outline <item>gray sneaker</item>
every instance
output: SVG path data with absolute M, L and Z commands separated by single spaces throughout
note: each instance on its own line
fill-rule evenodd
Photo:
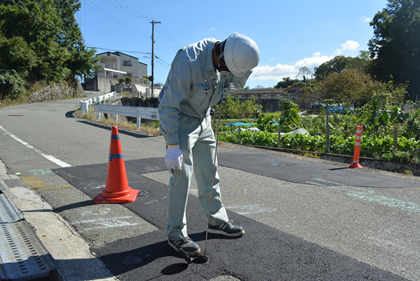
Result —
M 187 236 L 182 239 L 176 241 L 172 240 L 168 240 L 168 245 L 178 252 L 180 252 L 180 249 L 183 249 L 189 256 L 193 256 L 198 255 L 201 251 L 199 245 L 193 241 Z
M 208 232 L 212 234 L 219 234 L 231 237 L 239 237 L 245 234 L 245 230 L 240 226 L 236 226 L 232 224 L 232 223 L 228 221 L 218 226 L 214 226 L 209 224 L 209 227 Z

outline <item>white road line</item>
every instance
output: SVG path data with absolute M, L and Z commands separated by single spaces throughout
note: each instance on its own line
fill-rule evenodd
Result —
M 411 202 L 407 202 L 399 199 L 391 198 L 376 194 L 374 191 L 367 189 L 344 185 L 346 184 L 337 183 L 321 179 L 316 178 L 313 180 L 329 183 L 335 184 L 337 186 L 329 186 L 313 182 L 307 181 L 305 183 L 323 186 L 330 188 L 347 192 L 347 195 L 355 197 L 362 200 L 379 203 L 386 206 L 400 208 L 401 210 L 420 213 L 420 205 Z M 358 191 L 350 190 L 352 189 L 356 189 Z
M 347 185 L 339 183 L 329 181 L 321 179 L 315 178 L 315 180 L 324 182 L 331 183 L 336 185 L 347 186 Z
M 32 150 L 48 160 L 56 164 L 61 167 L 70 167 L 71 165 L 54 157 L 55 156 L 45 154 L 44 152 L 35 147 L 20 139 L 11 133 L 1 126 L 0 125 L 0 129 L 10 136 L 12 138 L 20 143 L 26 147 Z
M 244 211 L 237 211 L 235 212 L 241 215 L 249 214 L 264 213 L 273 212 L 278 210 L 275 208 L 267 207 L 262 204 L 255 204 L 257 205 L 253 205 L 235 206 L 228 206 L 225 208 L 229 209 L 242 210 Z
M 325 185 L 321 184 L 308 181 L 304 182 L 306 183 L 320 186 L 327 186 Z
M 82 231 L 94 230 L 99 229 L 110 228 L 128 226 L 136 226 L 141 224 L 142 223 L 125 221 L 125 220 L 130 219 L 133 217 L 131 216 L 124 216 L 122 217 L 116 217 L 104 218 L 94 219 L 79 221 L 74 222 L 73 225 L 80 224 L 88 224 L 90 227 L 85 228 L 81 227 Z

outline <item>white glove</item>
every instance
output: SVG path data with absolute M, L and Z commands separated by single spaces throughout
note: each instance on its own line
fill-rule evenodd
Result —
M 166 152 L 165 159 L 165 164 L 171 169 L 181 170 L 182 169 L 182 165 L 183 157 L 182 153 L 178 144 L 176 145 L 168 145 Z

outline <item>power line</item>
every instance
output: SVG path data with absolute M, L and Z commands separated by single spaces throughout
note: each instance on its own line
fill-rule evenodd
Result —
M 104 50 L 114 51 L 118 52 L 133 53 L 148 54 L 150 54 L 150 52 L 144 52 L 132 51 L 116 50 L 105 48 L 97 47 L 93 47 L 93 46 L 91 47 L 86 47 L 88 48 L 92 48 Z
M 155 58 L 161 61 L 166 64 L 166 65 L 171 66 L 170 64 L 164 61 L 160 58 L 155 55 Z
M 117 0 L 101 0 L 116 9 L 120 10 L 129 14 L 130 15 L 143 20 L 148 21 L 154 21 L 156 20 L 138 11 L 133 9 Z M 180 49 L 179 45 L 177 44 L 173 38 L 169 33 L 165 27 L 164 28 L 163 26 L 164 30 L 162 28 L 162 34 L 158 29 L 157 31 L 169 48 L 170 48 L 176 52 Z M 166 29 L 166 34 L 165 32 Z
M 162 23 L 162 27 L 163 27 L 170 38 L 169 41 L 173 43 L 176 49 L 175 51 L 177 52 L 181 47 L 179 45 L 175 40 L 170 34 L 167 30 L 163 24 Z
M 163 66 L 169 69 L 171 65 L 161 59 L 155 55 L 154 57 L 159 60 L 157 62 L 161 64 Z M 151 58 L 151 56 L 143 56 L 143 58 Z
M 177 52 L 179 48 L 178 49 L 175 45 L 175 48 L 173 43 L 172 46 L 170 43 L 172 42 L 167 40 L 164 38 L 165 37 L 163 36 L 167 34 L 163 34 L 159 31 L 159 25 L 157 31 L 159 33 L 163 39 L 167 42 L 169 47 L 176 52 Z M 163 33 L 163 30 L 162 31 Z
M 155 20 L 157 20 L 156 19 L 146 16 L 148 15 L 142 14 L 142 13 L 131 8 L 117 0 L 109 0 L 112 2 L 116 3 L 125 9 L 126 9 L 128 13 L 131 10 L 135 11 L 136 13 L 140 15 L 140 17 L 136 16 L 137 17 L 142 19 L 146 21 Z M 106 2 L 105 0 L 102 1 Z M 116 6 L 115 8 L 117 8 Z M 120 9 L 119 7 L 118 9 Z
M 125 23 L 119 20 L 114 18 L 115 17 L 102 9 L 98 7 L 96 7 L 88 3 L 91 0 L 87 0 L 89 1 L 84 3 L 86 4 L 98 12 L 105 16 L 109 19 L 114 21 L 123 26 L 141 35 L 149 38 L 149 35 L 140 31 Z
M 163 26 L 164 32 L 165 30 L 170 42 L 173 42 L 174 46 L 178 49 L 180 49 L 180 47 L 175 40 L 170 34 L 167 30 L 163 24 L 162 27 L 158 26 L 158 28 L 162 28 Z
M 162 63 L 158 60 L 159 61 L 155 61 L 164 67 L 167 67 L 165 68 L 169 69 L 171 68 L 166 65 Z
M 73 38 L 67 34 L 62 30 L 56 27 L 51 25 L 30 12 L 26 9 L 18 4 L 19 3 L 14 2 L 14 4 L 24 11 L 26 13 L 34 17 L 45 24 L 69 37 L 70 38 L 75 39 L 79 39 L 77 38 Z M 86 48 L 95 49 L 99 49 L 112 51 L 116 51 L 130 53 L 151 54 L 149 53 L 151 52 L 144 52 L 132 51 L 118 50 L 114 50 L 106 48 L 96 47 L 90 47 L 86 46 Z M 88 43 L 87 45 L 89 45 Z

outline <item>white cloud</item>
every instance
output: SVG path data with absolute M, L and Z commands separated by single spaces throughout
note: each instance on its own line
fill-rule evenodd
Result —
M 315 52 L 311 58 L 305 58 L 296 62 L 295 65 L 298 69 L 305 66 L 309 68 L 314 68 L 312 67 L 318 66 L 326 61 L 327 61 L 333 58 L 334 57 L 325 56 L 321 56 L 321 53 L 319 52 Z
M 342 47 L 343 52 L 345 50 L 355 50 L 361 45 L 357 42 L 352 40 L 349 40 L 347 41 L 343 44 L 341 45 Z
M 315 52 L 311 58 L 305 58 L 296 62 L 294 65 L 280 64 L 275 65 L 277 66 L 268 66 L 270 65 L 258 66 L 253 69 L 253 73 L 249 80 L 270 80 L 281 81 L 281 79 L 285 77 L 289 77 L 295 79 L 296 75 L 299 73 L 299 69 L 303 67 L 307 67 L 313 71 L 313 68 L 318 66 L 323 63 L 334 58 L 331 56 L 321 56 L 321 52 Z
M 277 59 L 273 58 L 271 59 L 269 60 L 272 61 L 276 60 Z
M 337 49 L 335 52 L 336 55 L 342 54 L 343 51 L 348 50 L 356 50 L 361 45 L 357 42 L 352 40 L 347 40 L 344 44 L 340 45 L 343 47 L 341 49 Z
M 212 28 L 214 27 L 210 28 L 211 31 L 216 31 L 216 28 Z
M 368 22 L 369 23 L 372 19 L 368 17 L 364 17 L 364 15 L 361 19 L 364 21 L 362 22 Z
M 321 53 L 320 52 L 316 52 L 314 53 L 313 54 L 313 58 L 317 58 L 321 56 Z

